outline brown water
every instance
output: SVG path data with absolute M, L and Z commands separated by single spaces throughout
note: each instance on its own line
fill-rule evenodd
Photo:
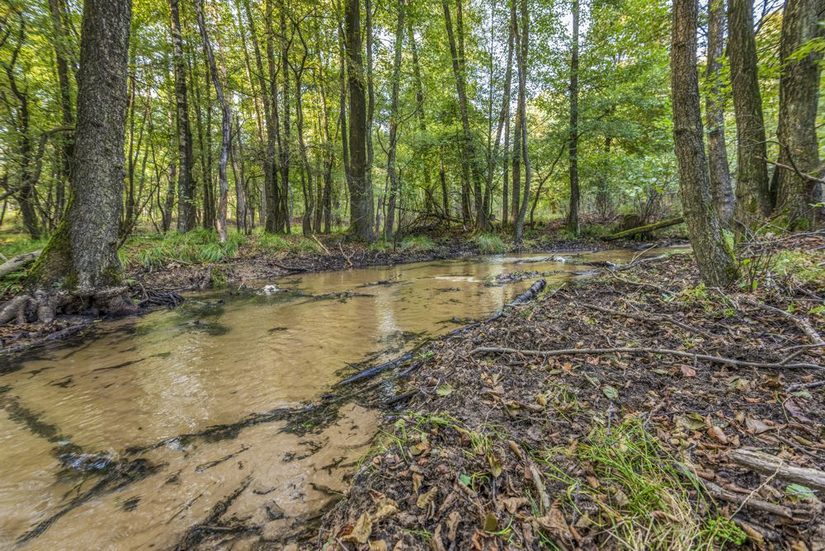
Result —
M 545 276 L 551 286 L 588 270 L 581 261 L 628 261 L 632 253 L 615 251 L 565 256 L 566 263 L 547 255 L 502 256 L 303 275 L 274 282 L 282 290 L 270 296 L 219 299 L 214 296 L 191 296 L 179 310 L 158 312 L 136 319 L 101 323 L 94 338 L 45 352 L 0 375 L 0 548 L 55 549 L 119 549 L 170 548 L 182 539 L 188 528 L 204 521 L 228 533 L 241 524 L 261 527 L 250 539 L 289 541 L 346 485 L 344 478 L 364 454 L 378 428 L 378 413 L 351 403 L 343 406 L 335 423 L 300 436 L 285 429 L 290 420 L 299 419 L 303 403 L 317 399 L 342 377 L 348 364 L 394 356 L 417 340 L 445 333 L 467 318 L 482 319 L 500 308 L 537 279 L 537 274 L 517 283 L 490 286 L 491 277 L 518 271 L 552 272 Z M 238 489 L 239 494 L 225 513 L 209 518 L 214 506 Z M 198 434 L 215 425 L 231 425 L 224 430 Z

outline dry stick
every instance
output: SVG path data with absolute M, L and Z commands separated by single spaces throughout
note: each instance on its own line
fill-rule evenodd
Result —
M 747 303 L 767 310 L 778 314 L 795 323 L 800 330 L 811 340 L 814 345 L 825 346 L 825 341 L 807 320 L 796 316 L 788 312 L 770 305 L 749 299 L 745 299 Z
M 622 316 L 642 321 L 667 322 L 682 328 L 688 331 L 697 333 L 709 339 L 714 337 L 701 329 L 695 328 L 664 315 L 654 315 L 648 316 L 619 311 L 586 303 L 580 303 L 581 305 L 604 313 Z
M 509 354 L 519 354 L 527 356 L 538 356 L 545 357 L 588 354 L 595 355 L 619 353 L 632 354 L 655 354 L 670 355 L 721 364 L 743 367 L 749 367 L 771 369 L 785 368 L 794 369 L 825 369 L 818 364 L 806 363 L 756 362 L 688 352 L 670 349 L 621 347 L 613 348 L 597 348 L 563 349 L 543 351 L 539 350 L 524 350 L 502 347 L 480 347 L 471 351 L 470 355 L 490 353 Z
M 347 256 L 344 250 L 340 241 L 339 241 L 338 245 L 342 255 L 348 264 L 349 268 L 353 268 L 353 264 L 351 260 L 351 256 Z
M 730 458 L 734 461 L 755 471 L 771 475 L 774 473 L 777 478 L 807 486 L 819 490 L 825 490 L 825 472 L 815 469 L 799 467 L 788 465 L 781 459 L 756 450 L 746 449 L 738 449 L 730 452 Z
M 332 254 L 330 252 L 327 248 L 317 237 L 316 235 L 312 235 L 312 237 L 325 252 L 328 256 Z

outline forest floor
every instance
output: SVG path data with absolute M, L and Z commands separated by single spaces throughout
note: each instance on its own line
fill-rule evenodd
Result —
M 381 241 L 370 246 L 349 241 L 341 235 L 312 237 L 257 234 L 248 237 L 233 233 L 228 243 L 219 245 L 212 232 L 197 230 L 184 235 L 176 234 L 135 236 L 123 247 L 121 255 L 125 270 L 125 284 L 136 308 L 127 312 L 144 313 L 160 307 L 176 306 L 182 299 L 179 293 L 223 288 L 232 293 L 255 293 L 281 277 L 294 274 L 458 258 L 516 251 L 514 247 L 495 234 L 468 235 L 458 231 L 434 238 L 424 235 L 412 236 L 393 242 Z M 0 354 L 17 353 L 42 345 L 56 342 L 85 331 L 99 317 L 96 311 L 62 316 L 47 324 L 21 321 L 0 325 Z M 519 252 L 555 252 L 588 251 L 613 248 L 650 246 L 636 241 L 607 242 L 597 239 L 566 239 L 544 232 L 535 232 L 534 238 L 525 241 Z M 0 301 L 9 300 L 22 291 L 23 271 L 0 280 Z M 29 248 L 4 251 L 7 257 L 41 247 L 43 243 L 25 243 Z M 659 241 L 664 245 L 674 243 L 673 239 Z
M 690 549 L 746 546 L 752 548 L 825 549 L 825 351 L 821 336 L 825 326 L 825 235 L 820 233 L 751 245 L 744 264 L 746 292 L 711 289 L 700 284 L 691 256 L 679 255 L 643 262 L 590 279 L 547 290 L 538 300 L 512 308 L 502 316 L 434 342 L 418 352 L 413 371 L 388 410 L 383 431 L 351 481 L 351 491 L 324 518 L 320 534 L 307 548 L 352 550 L 415 549 Z

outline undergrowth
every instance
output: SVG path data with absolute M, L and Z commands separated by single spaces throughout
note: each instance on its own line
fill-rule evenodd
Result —
M 235 258 L 239 249 L 246 241 L 246 236 L 236 232 L 230 232 L 226 243 L 220 243 L 216 231 L 199 229 L 182 234 L 175 232 L 160 235 L 156 234 L 132 237 L 119 252 L 122 264 L 131 267 L 140 266 L 147 269 L 156 269 L 172 263 L 186 264 L 215 263 Z
M 498 235 L 492 234 L 483 234 L 485 233 L 477 235 L 473 240 L 478 247 L 481 254 L 500 254 L 507 251 L 507 247 L 502 239 Z
M 714 512 L 711 503 L 705 500 L 698 481 L 685 474 L 676 460 L 668 455 L 656 438 L 647 431 L 639 418 L 632 418 L 613 428 L 597 427 L 585 442 L 580 444 L 569 454 L 595 476 L 596 483 L 587 483 L 566 473 L 552 460 L 558 450 L 553 450 L 545 456 L 545 463 L 554 471 L 551 476 L 567 486 L 567 506 L 578 508 L 583 493 L 599 508 L 596 518 L 589 518 L 590 522 L 597 524 L 613 544 L 625 549 L 663 549 L 676 550 L 715 549 L 729 544 L 742 545 L 746 539 L 745 533 L 732 521 Z

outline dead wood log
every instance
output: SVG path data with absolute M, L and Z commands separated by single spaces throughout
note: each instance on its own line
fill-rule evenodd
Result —
M 4 277 L 7 275 L 22 269 L 33 263 L 40 255 L 42 251 L 40 249 L 36 251 L 27 253 L 17 256 L 6 261 L 2 264 L 0 264 L 0 278 Z
M 629 354 L 633 355 L 652 354 L 670 355 L 738 367 L 748 367 L 772 369 L 812 369 L 823 370 L 823 366 L 810 363 L 758 362 L 728 358 L 669 349 L 620 347 L 614 348 L 595 348 L 543 350 L 525 350 L 503 347 L 480 347 L 471 351 L 469 355 L 484 354 L 518 354 L 528 356 L 550 357 L 568 355 L 577 355 Z
M 643 233 L 647 233 L 673 226 L 684 222 L 684 218 L 682 217 L 675 218 L 664 220 L 654 223 L 636 227 L 613 234 L 604 238 L 607 241 L 611 241 L 634 236 Z
M 787 464 L 784 460 L 760 451 L 751 449 L 738 449 L 730 452 L 729 457 L 737 463 L 758 472 L 787 481 L 797 483 L 818 490 L 825 490 L 825 472 L 816 469 L 799 467 Z
M 528 302 L 534 299 L 546 286 L 546 282 L 544 279 L 540 279 L 533 284 L 528 290 L 521 294 L 506 306 L 510 307 Z

